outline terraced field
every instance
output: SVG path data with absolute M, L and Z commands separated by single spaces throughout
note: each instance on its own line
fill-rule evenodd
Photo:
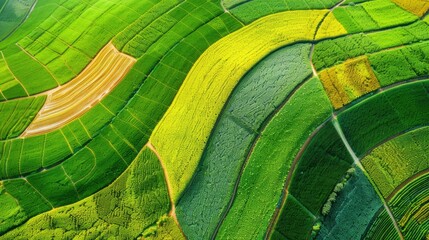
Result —
M 100 0 L 0 0 L 0 201 L 0 239 L 286 239 L 428 239 L 429 234 L 429 2 L 425 0 L 128 0 L 121 1 Z

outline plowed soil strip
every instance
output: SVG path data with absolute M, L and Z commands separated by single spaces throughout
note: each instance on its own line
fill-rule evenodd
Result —
M 110 43 L 105 46 L 86 68 L 74 79 L 66 84 L 47 92 L 48 96 L 46 102 L 34 120 L 24 132 L 21 137 L 25 137 L 42 134 L 58 129 L 81 116 L 99 102 L 116 87 L 119 82 L 124 78 L 136 61 L 135 59 L 120 52 Z

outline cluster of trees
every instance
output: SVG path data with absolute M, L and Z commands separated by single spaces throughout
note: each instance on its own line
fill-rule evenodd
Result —
M 327 216 L 329 213 L 331 209 L 332 205 L 336 200 L 336 198 L 339 192 L 341 192 L 345 186 L 347 182 L 350 178 L 355 172 L 355 168 L 351 168 L 347 170 L 346 174 L 343 178 L 342 181 L 335 185 L 333 192 L 329 195 L 328 199 L 322 208 L 322 214 L 323 216 Z

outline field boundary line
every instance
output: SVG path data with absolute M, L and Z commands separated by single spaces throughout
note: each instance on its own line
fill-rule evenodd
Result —
M 330 117 L 327 120 L 316 128 L 307 139 L 303 145 L 294 159 L 290 168 L 288 172 L 282 193 L 281 202 L 281 204 L 277 207 L 276 208 L 266 232 L 264 239 L 266 240 L 270 239 L 270 237 L 275 225 L 277 222 L 280 216 L 280 212 L 283 208 L 289 195 L 294 196 L 291 194 L 289 194 L 288 190 L 294 173 L 296 169 L 295 169 L 299 162 L 304 152 L 317 133 L 330 121 Z M 302 206 L 308 211 L 310 211 L 304 206 L 303 206 L 301 202 L 299 201 L 294 197 L 300 204 Z M 313 215 L 314 217 L 313 213 L 309 212 Z
M 376 185 L 366 170 L 361 163 L 359 158 L 356 155 L 345 136 L 341 126 L 337 119 L 337 116 L 333 113 L 332 122 L 345 147 L 346 145 L 347 150 L 354 161 L 354 164 L 360 169 L 361 169 L 364 174 L 369 181 L 379 197 L 394 226 L 397 233 L 401 240 L 404 240 L 404 237 L 396 220 L 392 212 L 385 199 Z

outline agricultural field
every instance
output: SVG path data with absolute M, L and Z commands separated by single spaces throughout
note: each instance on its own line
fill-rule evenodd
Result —
M 0 40 L 3 40 L 12 34 L 26 19 L 33 9 L 37 1 L 35 0 L 19 0 L 15 1 L 9 0 L 2 0 L 0 3 L 0 20 L 1 26 L 0 35 Z
M 149 239 L 153 240 L 256 239 L 292 240 L 323 239 L 413 240 L 429 238 L 429 2 L 424 0 L 204 0 L 0 0 L 0 240 L 29 239 Z

